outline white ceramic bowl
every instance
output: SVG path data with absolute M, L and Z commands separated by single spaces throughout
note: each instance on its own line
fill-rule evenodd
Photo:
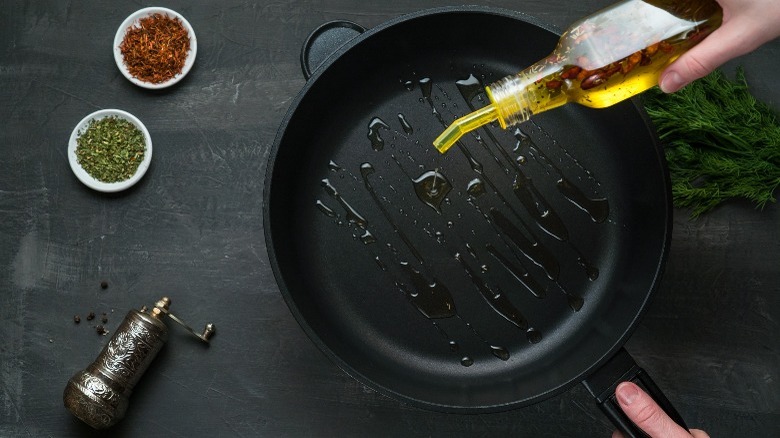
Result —
M 87 186 L 95 190 L 103 192 L 116 192 L 124 190 L 134 185 L 141 179 L 148 169 L 152 156 L 152 143 L 150 135 L 147 129 L 139 119 L 127 112 L 116 109 L 105 109 L 94 112 L 82 119 L 76 126 L 72 132 L 68 146 L 68 158 L 71 168 L 78 179 Z M 145 140 L 146 148 L 143 161 L 141 162 L 133 176 L 126 180 L 112 183 L 108 183 L 100 181 L 94 178 L 81 167 L 76 154 L 77 142 L 78 137 L 84 132 L 91 120 L 99 120 L 109 116 L 116 116 L 132 123 L 143 133 Z
M 113 47 L 115 61 L 119 69 L 125 77 L 133 83 L 141 87 L 151 89 L 159 89 L 168 87 L 178 82 L 187 75 L 194 63 L 197 51 L 197 40 L 193 29 L 189 22 L 180 14 L 170 9 L 159 7 L 148 7 L 137 11 L 126 18 L 124 22 L 120 25 L 115 36 Z M 124 58 L 121 52 L 120 46 L 123 41 L 128 28 L 132 26 L 137 27 L 141 19 L 157 13 L 164 14 L 171 18 L 178 18 L 188 33 L 190 41 L 190 48 L 185 63 L 181 72 L 167 81 L 157 84 L 142 81 L 131 75 L 124 63 Z

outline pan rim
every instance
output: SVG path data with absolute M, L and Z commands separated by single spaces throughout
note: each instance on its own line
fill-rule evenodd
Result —
M 332 350 L 328 346 L 311 326 L 298 308 L 285 280 L 275 250 L 273 233 L 270 227 L 271 219 L 270 203 L 274 170 L 278 154 L 291 120 L 307 94 L 325 72 L 346 53 L 359 47 L 362 42 L 385 30 L 413 19 L 435 15 L 471 13 L 494 15 L 519 20 L 560 36 L 560 30 L 534 17 L 517 11 L 485 6 L 447 6 L 420 10 L 393 18 L 365 31 L 342 46 L 331 55 L 315 70 L 291 103 L 278 129 L 269 154 L 264 178 L 263 205 L 263 227 L 267 251 L 276 284 L 296 322 L 323 354 L 349 376 L 381 394 L 408 405 L 444 413 L 484 413 L 505 411 L 531 405 L 562 394 L 585 379 L 617 353 L 631 336 L 648 309 L 660 285 L 670 250 L 673 222 L 670 175 L 661 144 L 656 132 L 638 96 L 629 100 L 644 125 L 663 174 L 664 210 L 665 222 L 663 226 L 664 239 L 660 247 L 660 256 L 652 277 L 652 282 L 641 305 L 628 326 L 609 349 L 573 378 L 534 396 L 503 403 L 480 406 L 467 406 L 439 403 L 414 397 L 394 390 L 377 382 L 358 371 Z

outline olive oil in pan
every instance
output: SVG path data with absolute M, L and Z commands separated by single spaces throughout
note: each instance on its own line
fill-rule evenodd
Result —
M 408 263 L 402 262 L 401 265 L 411 278 L 412 289 L 400 282 L 396 282 L 397 286 L 417 308 L 424 315 L 430 319 L 440 319 L 458 315 L 451 295 L 446 287 L 434 278 L 433 282 L 428 282 L 419 270 L 411 267 Z M 528 324 L 519 312 L 502 293 L 494 293 L 478 275 L 474 270 L 469 270 L 469 275 L 475 283 L 484 285 L 479 291 L 490 296 L 486 298 L 494 301 L 491 305 L 494 309 L 502 309 L 498 313 L 525 330 Z M 510 356 L 508 350 L 504 347 L 494 345 L 486 341 L 470 324 L 465 324 L 490 348 L 491 354 L 502 360 L 508 360 Z M 367 179 L 376 170 L 368 162 L 361 166 L 361 173 L 375 202 L 379 203 L 379 197 Z M 436 171 L 429 171 L 417 180 L 430 180 L 430 185 L 436 188 L 438 179 L 445 177 Z M 473 365 L 473 360 L 467 360 L 461 364 Z M 482 264 L 481 269 L 483 273 L 487 272 L 487 266 Z M 386 210 L 383 205 L 379 208 Z M 401 167 L 407 177 L 406 171 Z M 476 252 L 472 255 L 476 258 Z M 394 227 L 397 226 L 391 221 Z M 395 162 L 400 166 L 400 162 Z M 425 262 L 421 262 L 425 267 Z
M 451 294 L 448 288 L 434 278 L 432 282 L 428 282 L 420 272 L 406 263 L 401 263 L 402 266 L 410 276 L 413 289 L 409 289 L 405 285 L 400 284 L 410 302 L 427 318 L 432 319 L 448 318 L 456 315 L 456 308 Z
M 331 218 L 337 218 L 338 216 L 336 212 L 332 209 L 326 205 L 320 200 L 316 200 L 316 204 L 318 209 L 327 216 Z
M 517 327 L 523 330 L 528 329 L 528 322 L 522 314 L 500 290 L 494 291 L 463 259 L 460 254 L 456 254 L 455 258 L 461 265 L 477 289 L 485 300 L 495 311 Z
M 355 209 L 345 200 L 327 178 L 322 180 L 321 181 L 321 185 L 329 195 L 339 203 L 346 212 L 346 218 L 349 223 L 353 223 L 364 230 L 368 226 L 368 221 Z
M 392 217 L 380 200 L 369 180 L 369 176 L 375 172 L 374 166 L 367 162 L 361 165 L 360 171 L 364 184 L 364 186 L 383 215 L 393 229 L 395 234 L 401 239 L 420 264 L 423 264 L 423 259 L 421 254 L 408 237 L 392 218 Z
M 561 194 L 570 202 L 589 215 L 594 222 L 599 223 L 603 222 L 607 217 L 609 213 L 609 201 L 605 198 L 591 198 L 586 195 L 567 178 L 564 175 L 563 171 L 555 164 L 553 160 L 544 153 L 542 149 L 532 142 L 531 142 L 527 150 L 533 152 L 533 156 L 538 156 L 538 160 L 559 175 L 556 186 Z M 593 174 L 582 168 L 591 178 Z M 519 132 L 518 128 L 515 132 Z M 557 144 L 555 140 L 552 141 Z
M 561 219 L 544 197 L 539 192 L 533 184 L 533 180 L 525 175 L 516 159 L 512 158 L 490 130 L 485 127 L 484 132 L 491 141 L 495 149 L 499 151 L 507 163 L 513 167 L 518 176 L 515 181 L 513 188 L 514 193 L 521 203 L 541 228 L 557 239 L 564 241 L 568 239 L 568 232 Z M 473 100 L 483 92 L 483 87 L 481 83 L 472 73 L 467 79 L 456 81 L 456 85 L 462 97 L 470 109 L 474 110 Z M 486 144 L 481 142 L 483 146 L 494 158 L 498 162 L 500 161 Z M 529 136 L 518 139 L 518 147 L 521 142 L 526 143 L 530 141 Z
M 408 135 L 409 135 L 413 134 L 414 130 L 413 128 L 406 118 L 402 113 L 397 113 L 398 120 L 404 132 Z
M 509 240 L 516 245 L 519 250 L 532 262 L 543 269 L 550 280 L 557 281 L 560 271 L 560 266 L 557 260 L 548 249 L 537 242 L 533 242 L 526 237 L 519 228 L 512 223 L 506 216 L 495 208 L 489 209 L 489 215 L 492 221 Z
M 588 214 L 592 221 L 597 223 L 601 223 L 605 221 L 609 214 L 609 206 L 608 202 L 605 198 L 595 199 L 589 198 L 566 178 L 560 178 L 556 184 L 558 189 L 570 202 L 583 211 Z
M 484 182 L 479 178 L 474 178 L 468 183 L 467 188 L 467 192 L 470 196 L 477 197 L 482 195 L 485 193 Z
M 517 198 L 540 227 L 549 234 L 560 241 L 568 241 L 568 231 L 560 217 L 542 195 L 538 191 L 531 180 L 526 177 L 521 173 L 515 181 L 513 185 L 513 192 Z
M 542 336 L 541 332 L 534 328 L 530 328 L 526 331 L 526 335 L 529 342 L 533 344 L 539 343 L 542 339 Z
M 523 268 L 510 261 L 509 259 L 502 254 L 491 244 L 487 244 L 486 249 L 490 255 L 494 257 L 499 263 L 508 272 L 521 284 L 526 288 L 537 298 L 543 298 L 546 296 L 547 290 L 541 285 Z
M 381 135 L 380 130 L 390 130 L 389 125 L 385 121 L 378 117 L 373 117 L 370 121 L 368 125 L 368 132 L 367 137 L 371 142 L 372 148 L 376 151 L 380 151 L 384 149 L 385 142 Z
M 432 170 L 424 173 L 412 181 L 414 186 L 414 190 L 418 198 L 425 204 L 429 206 L 441 215 L 441 205 L 443 201 L 452 188 L 451 184 L 447 178 L 437 170 Z

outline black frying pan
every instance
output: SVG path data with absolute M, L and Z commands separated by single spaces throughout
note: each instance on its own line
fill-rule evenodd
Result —
M 632 379 L 644 385 L 682 425 L 682 421 L 648 377 L 622 348 L 657 288 L 669 246 L 672 216 L 668 175 L 662 151 L 639 106 L 630 101 L 602 111 L 568 106 L 538 116 L 515 131 L 489 127 L 466 137 L 450 153 L 441 156 L 430 143 L 450 121 L 485 103 L 480 86 L 517 71 L 548 54 L 557 42 L 556 33 L 520 14 L 484 7 L 434 9 L 405 16 L 365 32 L 354 24 L 329 23 L 313 33 L 301 54 L 308 81 L 285 117 L 272 150 L 266 178 L 264 220 L 269 253 L 280 289 L 298 322 L 318 347 L 347 373 L 372 388 L 418 407 L 451 412 L 479 412 L 511 409 L 542 400 L 583 381 L 607 414 L 632 437 L 640 434 L 620 413 L 613 399 L 617 382 Z

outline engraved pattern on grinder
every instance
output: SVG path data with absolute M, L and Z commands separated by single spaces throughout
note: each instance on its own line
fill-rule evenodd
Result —
M 64 405 L 77 417 L 95 429 L 104 429 L 115 424 L 123 418 L 129 404 L 129 397 L 134 386 L 140 379 L 166 341 L 168 329 L 162 318 L 166 316 L 182 326 L 201 340 L 208 344 L 210 338 L 216 330 L 214 324 L 207 324 L 202 333 L 197 333 L 177 317 L 169 312 L 170 299 L 164 296 L 150 311 L 145 306 L 141 311 L 131 310 L 93 363 L 84 370 L 77 373 L 68 381 L 63 396 Z

